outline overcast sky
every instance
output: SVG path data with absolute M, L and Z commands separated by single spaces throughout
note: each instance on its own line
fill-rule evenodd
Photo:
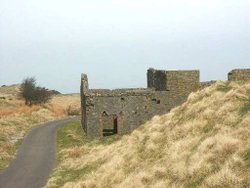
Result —
M 81 73 L 88 73 L 90 88 L 112 88 L 135 87 L 146 87 L 146 72 L 149 67 L 160 69 L 200 69 L 202 81 L 207 80 L 226 79 L 229 71 L 235 68 L 245 68 L 250 67 L 250 0 L 21 0 L 0 0 L 0 85 L 20 83 L 24 77 L 35 76 L 39 85 L 58 90 L 64 93 L 79 92 L 80 78 Z

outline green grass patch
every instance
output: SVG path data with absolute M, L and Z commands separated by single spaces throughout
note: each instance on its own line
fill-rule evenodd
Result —
M 98 139 L 91 139 L 87 137 L 81 126 L 80 122 L 71 122 L 73 123 L 68 123 L 60 127 L 57 132 L 57 156 L 58 164 L 59 168 L 64 159 L 65 161 L 65 154 L 63 154 L 62 150 L 87 145 L 90 147 L 93 147 L 99 145 L 108 145 L 113 143 L 121 139 L 122 135 L 115 135 Z M 57 178 L 56 182 L 56 186 L 51 186 L 54 187 L 61 187 L 67 182 L 73 182 L 79 179 L 96 170 L 104 161 L 99 161 L 87 165 L 80 169 L 64 168 L 66 167 L 55 169 L 53 175 L 52 173 L 52 177 L 56 177 Z
M 69 123 L 64 125 L 58 129 L 57 134 L 57 142 L 59 149 L 63 149 L 68 148 L 75 146 L 79 146 L 82 145 L 87 138 L 84 133 L 79 122 L 72 122 L 74 123 Z
M 217 86 L 217 91 L 223 92 L 227 93 L 228 92 L 233 88 L 230 86 L 230 82 L 227 82 L 223 85 L 221 85 Z
M 57 180 L 57 187 L 61 187 L 67 182 L 74 182 L 74 181 L 79 179 L 84 175 L 82 174 L 86 175 L 97 169 L 98 165 L 99 164 L 90 164 L 92 165 L 88 165 L 81 169 L 63 169 L 63 170 L 58 173 L 60 174 L 58 174 L 61 178 Z
M 99 145 L 109 145 L 121 139 L 122 137 L 122 135 L 117 135 L 119 134 L 115 135 L 104 137 L 98 140 L 97 140 L 94 142 L 92 143 Z
M 92 139 L 87 137 L 81 126 L 80 122 L 72 122 L 74 123 L 70 123 L 66 124 L 58 129 L 57 136 L 57 140 L 58 150 L 60 150 L 70 148 L 76 146 L 82 146 L 87 144 L 92 146 L 99 145 L 108 145 L 113 143 L 121 139 L 123 137 L 120 135 L 114 135 L 97 139 Z
M 83 145 L 89 142 L 89 140 L 86 136 L 80 124 L 80 122 L 70 122 L 72 123 L 68 123 L 60 127 L 57 132 L 57 142 L 58 162 L 60 163 L 63 159 L 63 155 L 61 154 L 60 153 L 61 150 L 74 147 Z

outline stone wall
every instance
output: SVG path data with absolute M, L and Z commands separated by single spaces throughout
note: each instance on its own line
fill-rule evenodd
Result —
M 83 112 L 82 121 L 83 127 L 88 136 L 95 138 L 102 137 L 107 130 L 112 130 L 116 133 L 126 133 L 130 132 L 156 115 L 160 115 L 169 112 L 172 108 L 185 102 L 190 92 L 196 91 L 199 86 L 199 71 L 165 71 L 149 69 L 148 74 L 148 82 L 149 88 L 121 89 L 112 90 L 104 89 L 90 89 L 83 85 L 88 84 L 86 75 L 82 75 L 82 114 Z
M 197 70 L 190 70 L 184 71 L 186 70 L 178 71 L 171 71 L 157 70 L 150 68 L 152 69 L 149 69 L 147 74 L 148 80 L 148 86 L 149 88 L 153 88 L 157 91 L 155 92 L 164 91 L 168 91 L 168 97 L 167 101 L 173 104 L 170 104 L 171 108 L 183 103 L 187 98 L 190 93 L 195 91 L 199 89 L 200 87 L 199 75 L 199 71 Z
M 232 71 L 228 73 L 228 80 L 231 81 L 250 81 L 250 69 L 236 69 L 232 70 Z
M 81 94 L 81 115 L 82 113 L 81 119 L 81 123 L 83 128 L 86 133 L 87 131 L 87 107 L 86 103 L 88 95 L 89 89 L 88 82 L 88 78 L 86 74 L 82 74 L 81 77 L 80 96 Z
M 130 132 L 154 116 L 164 114 L 168 112 L 173 108 L 185 102 L 189 94 L 198 90 L 212 85 L 215 81 L 205 82 L 199 82 L 199 71 L 195 70 L 189 71 L 168 71 L 149 69 L 147 73 L 148 81 L 148 88 L 120 89 L 113 90 L 103 89 L 88 89 L 88 80 L 87 75 L 83 74 L 81 80 L 81 92 L 82 114 L 82 124 L 83 128 L 89 137 L 96 138 L 111 134 L 121 134 Z M 250 80 L 250 69 L 238 69 L 230 72 L 228 76 L 229 81 L 243 81 Z
M 174 103 L 171 104 L 169 100 L 167 100 L 169 97 L 169 92 L 165 91 L 155 92 L 151 89 L 138 92 L 136 91 L 132 91 L 128 92 L 125 88 L 124 90 L 110 90 L 108 93 L 107 90 L 99 90 L 97 94 L 96 91 L 89 91 L 89 95 L 86 99 L 86 105 L 87 109 L 86 113 L 87 119 L 86 123 L 87 129 L 87 135 L 91 137 L 103 137 L 103 129 L 111 129 L 114 124 L 114 120 L 118 121 L 117 122 L 117 133 L 127 133 L 133 130 L 157 114 L 163 114 L 167 112 L 171 109 L 169 105 L 174 105 Z M 102 93 L 102 95 L 99 94 Z
M 147 75 L 148 81 L 148 88 L 155 88 L 157 92 L 158 91 L 176 91 L 177 94 L 185 94 L 198 89 L 199 87 L 199 72 L 198 70 L 182 71 L 171 71 L 157 70 L 150 68 L 148 71 Z
M 147 75 L 148 79 L 148 88 L 154 88 L 158 91 L 164 91 L 168 90 L 166 88 L 166 73 L 165 71 L 157 70 L 150 68 L 148 71 Z

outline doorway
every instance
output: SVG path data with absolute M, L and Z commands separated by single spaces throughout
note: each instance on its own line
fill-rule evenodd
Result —
M 102 126 L 103 128 L 102 133 L 103 131 L 103 136 L 110 136 L 118 133 L 118 119 L 117 115 L 109 115 L 105 112 L 103 112 L 102 117 Z
M 116 115 L 113 119 L 113 133 L 116 134 L 118 133 L 117 128 L 118 130 L 118 119 Z

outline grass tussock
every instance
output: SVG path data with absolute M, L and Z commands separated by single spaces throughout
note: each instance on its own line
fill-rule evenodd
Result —
M 49 104 L 38 105 L 26 106 L 23 100 L 19 98 L 18 94 L 19 90 L 19 85 L 14 85 L 12 86 L 0 87 L 0 169 L 6 167 L 14 156 L 22 140 L 28 131 L 34 126 L 41 123 L 57 119 L 63 118 L 68 116 L 66 109 L 71 105 L 78 105 L 80 109 L 80 98 L 79 94 L 61 95 L 55 95 L 52 99 Z
M 216 82 L 216 84 L 195 93 L 192 93 L 184 104 L 174 109 L 168 114 L 161 116 L 156 116 L 129 135 L 125 135 L 104 144 L 99 141 L 93 141 L 87 140 L 83 133 L 79 131 L 81 125 L 68 126 L 63 138 L 60 142 L 62 147 L 59 150 L 60 161 L 58 165 L 47 184 L 47 187 L 84 187 L 88 188 L 101 187 L 115 187 L 119 188 L 128 187 L 187 187 L 191 188 L 200 187 L 250 187 L 250 113 L 248 107 L 250 84 L 239 85 L 235 83 Z M 71 174 L 69 178 L 67 174 Z M 65 148 L 63 143 L 66 143 Z

